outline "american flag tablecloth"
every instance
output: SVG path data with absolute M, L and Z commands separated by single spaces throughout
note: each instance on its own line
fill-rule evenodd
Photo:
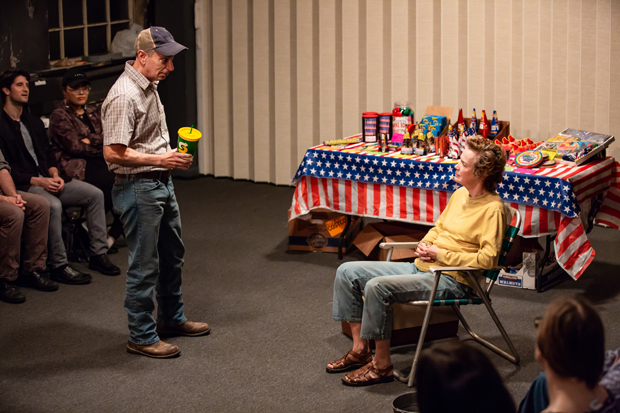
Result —
M 320 145 L 308 150 L 295 176 L 296 188 L 292 203 L 290 220 L 305 214 L 313 209 L 324 208 L 347 214 L 380 218 L 429 225 L 433 225 L 445 208 L 453 191 L 460 186 L 453 181 L 455 161 L 434 157 L 402 156 L 397 151 L 386 155 L 364 150 L 360 143 L 337 149 Z M 497 190 L 506 203 L 519 210 L 524 218 L 520 234 L 525 237 L 558 234 L 554 241 L 557 261 L 574 279 L 578 279 L 594 258 L 595 252 L 587 238 L 586 231 L 579 215 L 583 206 L 589 209 L 589 201 L 598 195 L 604 196 L 604 202 L 596 216 L 597 222 L 620 229 L 620 166 L 611 156 L 582 166 L 558 165 L 552 168 L 524 169 L 508 168 Z

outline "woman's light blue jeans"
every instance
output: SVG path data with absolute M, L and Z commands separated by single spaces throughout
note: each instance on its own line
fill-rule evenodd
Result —
M 347 262 L 338 268 L 334 284 L 333 307 L 333 319 L 337 321 L 356 322 L 361 322 L 361 338 L 366 339 L 382 340 L 391 338 L 392 328 L 392 304 L 420 300 L 428 300 L 434 280 L 433 274 L 419 271 L 414 263 L 402 262 Z M 436 299 L 444 299 L 463 298 L 471 293 L 471 287 L 459 283 L 452 277 L 448 275 L 442 275 L 437 290 Z M 365 298 L 365 302 L 362 298 L 362 291 Z

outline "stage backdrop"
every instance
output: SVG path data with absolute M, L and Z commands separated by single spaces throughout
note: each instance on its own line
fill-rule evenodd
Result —
M 198 128 L 206 135 L 201 145 L 200 173 L 288 185 L 306 149 L 323 141 L 360 132 L 362 111 L 391 111 L 394 101 L 411 100 L 418 120 L 427 105 L 452 106 L 454 118 L 462 107 L 467 117 L 473 108 L 498 111 L 500 119 L 511 121 L 511 133 L 517 138 L 545 139 L 567 127 L 620 135 L 620 1 L 610 0 L 301 0 L 196 0 L 198 113 Z M 620 143 L 615 143 L 610 152 L 620 159 Z

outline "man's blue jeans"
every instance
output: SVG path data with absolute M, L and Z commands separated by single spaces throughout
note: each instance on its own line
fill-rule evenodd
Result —
M 433 274 L 419 271 L 413 263 L 403 262 L 348 262 L 338 268 L 334 284 L 333 307 L 333 319 L 337 321 L 356 322 L 361 322 L 361 338 L 380 340 L 391 338 L 392 328 L 392 304 L 420 300 L 425 300 L 429 298 L 434 280 Z M 436 299 L 462 298 L 471 293 L 471 287 L 459 283 L 452 277 L 448 275 L 442 275 L 437 290 Z M 362 300 L 362 292 L 366 300 Z
M 181 237 L 181 225 L 180 214 L 171 178 L 165 183 L 155 179 L 117 179 L 113 187 L 112 196 L 114 208 L 121 216 L 129 251 L 129 265 L 127 273 L 125 306 L 128 316 L 130 334 L 129 341 L 139 345 L 151 345 L 159 340 L 156 330 L 156 324 L 152 314 L 154 309 L 153 291 L 155 287 L 158 306 L 157 321 L 167 326 L 177 326 L 185 322 L 181 289 L 184 246 Z

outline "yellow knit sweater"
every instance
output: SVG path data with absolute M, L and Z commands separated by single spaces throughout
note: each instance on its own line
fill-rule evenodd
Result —
M 487 269 L 493 268 L 497 265 L 503 237 L 507 228 L 506 217 L 506 209 L 500 196 L 496 193 L 490 193 L 474 198 L 469 197 L 469 192 L 462 187 L 453 193 L 447 206 L 433 227 L 421 241 L 429 245 L 436 245 L 439 249 L 436 262 L 431 263 L 416 259 L 415 264 L 419 270 L 427 272 L 431 267 L 448 266 L 469 266 Z M 465 274 L 460 272 L 448 272 L 447 274 L 455 278 L 458 282 L 474 288 Z M 480 271 L 475 275 L 478 281 L 484 272 Z

